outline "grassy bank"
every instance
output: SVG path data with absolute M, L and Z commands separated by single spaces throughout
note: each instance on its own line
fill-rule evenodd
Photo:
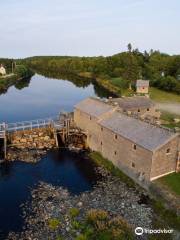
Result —
M 154 215 L 152 226 L 152 229 L 174 229 L 178 231 L 179 231 L 180 227 L 180 217 L 178 216 L 177 216 L 176 212 L 168 208 L 167 205 L 165 208 L 164 200 L 162 199 L 153 199 L 152 201 L 151 199 L 153 209 L 155 214 Z M 155 236 L 153 235 L 148 238 L 153 240 L 155 239 L 163 240 L 166 239 L 168 240 L 179 239 L 177 238 L 172 237 L 172 234 L 160 234 L 156 237 L 158 238 L 154 238 Z
M 121 94 L 121 89 L 117 86 L 113 84 L 112 83 L 112 82 L 107 79 L 98 77 L 96 77 L 96 81 L 99 85 L 108 90 L 108 91 L 113 93 L 114 95 L 121 96 L 122 92 Z
M 180 95 L 177 95 L 177 94 L 164 91 L 158 89 L 153 87 L 151 87 L 150 90 L 150 95 L 151 99 L 157 102 L 170 102 L 168 103 L 172 102 L 173 104 L 173 102 L 180 103 Z
M 164 111 L 161 111 L 161 118 L 163 121 L 162 125 L 163 125 L 169 128 L 173 128 L 177 127 L 180 128 L 180 122 L 177 122 L 177 124 L 174 120 L 175 118 L 180 119 L 180 115 L 175 114 Z
M 94 80 L 101 86 L 105 89 L 117 96 L 128 95 L 128 96 L 131 95 L 132 92 L 128 90 L 126 81 L 125 81 L 121 78 L 108 78 L 101 76 L 93 76 L 93 74 L 89 72 L 80 72 L 78 75 L 85 78 L 89 78 Z
M 159 179 L 156 181 L 159 182 L 161 184 L 171 192 L 174 194 L 175 194 L 180 197 L 180 173 L 173 173 L 171 174 L 170 174 Z
M 121 95 L 127 96 L 131 96 L 135 93 L 134 90 L 129 90 L 127 81 L 120 77 L 112 78 L 108 78 L 101 76 L 96 76 L 95 78 L 91 72 L 82 72 L 78 74 L 79 76 L 89 78 L 96 80 L 97 83 L 102 86 L 106 89 L 115 94 L 118 96 L 123 96 Z M 150 90 L 150 98 L 155 101 L 157 102 L 166 103 L 166 102 L 171 103 L 180 103 L 180 95 L 161 90 L 153 87 L 151 87 Z

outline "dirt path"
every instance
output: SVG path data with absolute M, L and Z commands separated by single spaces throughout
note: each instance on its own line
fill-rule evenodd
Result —
M 180 115 L 180 103 L 156 103 L 156 105 L 157 109 L 161 109 L 160 110 L 168 112 L 174 114 Z

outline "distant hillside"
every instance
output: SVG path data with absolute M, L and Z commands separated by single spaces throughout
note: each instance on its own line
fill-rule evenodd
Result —
M 180 55 L 176 55 L 172 56 L 158 51 L 141 52 L 137 49 L 132 49 L 131 45 L 128 45 L 128 51 L 116 54 L 112 56 L 105 57 L 101 56 L 97 57 L 83 57 L 61 56 L 38 56 L 27 58 L 22 61 L 30 67 L 35 70 L 51 73 L 54 75 L 61 73 L 68 73 L 94 78 L 98 78 L 104 80 L 106 80 L 106 84 L 114 84 L 114 83 L 118 86 L 122 86 L 127 89 L 129 84 L 133 85 L 136 79 L 142 78 L 145 79 L 149 79 L 151 85 L 163 90 L 173 92 L 180 94 Z

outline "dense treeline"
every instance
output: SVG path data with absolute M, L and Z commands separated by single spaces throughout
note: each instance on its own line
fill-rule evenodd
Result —
M 27 66 L 20 64 L 22 65 L 16 65 L 15 61 L 12 59 L 8 59 L 0 58 L 0 64 L 1 64 L 5 67 L 7 75 L 3 76 L 0 76 L 0 94 L 3 93 L 5 93 L 10 86 L 14 85 L 16 86 L 17 84 L 17 88 L 22 87 L 27 85 L 26 81 L 26 79 L 28 83 L 28 78 L 29 78 L 34 74 L 32 70 L 30 70 Z M 21 83 L 20 84 L 20 79 L 23 82 Z
M 0 59 L 0 66 L 1 64 L 6 68 L 6 72 L 9 73 L 13 72 L 12 71 L 12 67 L 14 66 L 14 60 L 13 59 L 1 58 Z
M 105 57 L 101 56 L 97 57 L 76 57 L 66 56 L 62 57 L 58 56 L 52 57 L 53 56 L 40 57 L 42 56 L 36 57 L 28 58 L 24 60 L 31 68 L 39 71 L 50 72 L 54 74 L 63 73 L 80 74 L 85 76 L 89 76 L 93 78 L 97 78 L 107 79 L 111 81 L 112 78 L 119 78 L 119 81 L 123 81 L 123 86 L 127 86 L 130 84 L 134 84 L 135 80 L 141 78 L 150 80 L 152 86 L 168 91 L 172 91 L 180 94 L 180 55 L 171 56 L 167 54 L 161 53 L 159 51 L 141 52 L 137 49 L 132 49 L 131 44 L 128 44 L 128 51 L 124 52 L 111 56 Z

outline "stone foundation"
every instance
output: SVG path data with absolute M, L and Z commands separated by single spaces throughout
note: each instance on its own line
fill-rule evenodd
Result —
M 51 149 L 55 147 L 56 147 L 56 142 L 54 136 L 53 129 L 49 128 L 42 128 L 38 129 L 28 130 L 11 133 L 8 136 L 8 144 L 7 155 L 6 160 L 11 161 L 16 161 L 16 160 L 25 162 L 34 163 L 38 162 L 41 158 L 42 155 L 46 154 L 47 150 Z
M 53 130 L 50 128 L 40 128 L 42 129 L 24 130 L 26 131 L 15 132 L 11 134 L 9 134 L 8 139 L 10 146 L 14 146 L 19 149 L 50 149 L 56 146 L 55 138 L 54 137 Z

